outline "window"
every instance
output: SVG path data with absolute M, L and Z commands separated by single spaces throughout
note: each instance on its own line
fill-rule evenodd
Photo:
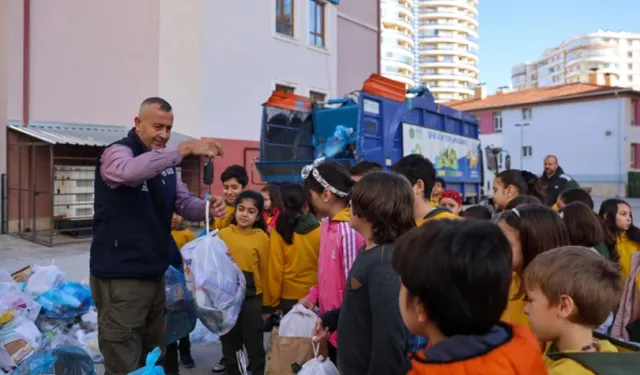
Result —
M 276 0 L 276 32 L 280 34 L 286 35 L 292 37 L 294 36 L 294 6 L 293 4 L 294 0 Z
M 313 91 L 309 91 L 309 96 L 311 103 L 321 102 L 325 101 L 326 95 L 323 93 Z
M 325 21 L 324 16 L 324 11 L 325 9 L 324 4 L 320 3 L 319 0 L 310 0 L 309 3 L 310 10 L 309 19 L 309 25 L 310 33 L 309 38 L 309 43 L 315 46 L 320 47 L 325 47 L 324 34 L 324 25 Z
M 280 84 L 276 84 L 275 89 L 275 91 L 278 91 L 283 92 L 289 94 L 294 94 L 295 92 L 295 88 L 293 87 L 288 86 Z
M 532 155 L 532 146 L 522 146 L 522 157 L 531 157 Z
M 630 146 L 630 168 L 632 169 L 636 169 L 640 167 L 639 165 L 636 165 L 636 149 L 638 146 L 639 145 L 635 143 L 631 143 Z
M 628 52 L 628 58 L 633 58 L 633 52 Z
M 494 112 L 493 127 L 495 133 L 501 133 L 502 131 L 502 116 L 501 112 Z
M 523 108 L 522 111 L 522 119 L 525 120 L 531 120 L 532 116 L 532 109 L 530 108 Z
M 632 99 L 631 102 L 631 124 L 635 126 L 640 126 L 640 117 L 639 108 L 640 110 L 639 101 L 636 99 Z

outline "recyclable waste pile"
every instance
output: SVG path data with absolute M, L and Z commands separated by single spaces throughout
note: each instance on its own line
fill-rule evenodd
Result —
M 93 362 L 102 362 L 97 339 L 97 315 L 88 283 L 65 281 L 65 274 L 55 265 L 29 267 L 11 275 L 6 269 L 0 269 L 0 373 L 25 374 L 54 373 L 49 371 L 53 369 L 63 369 L 69 374 L 94 374 Z

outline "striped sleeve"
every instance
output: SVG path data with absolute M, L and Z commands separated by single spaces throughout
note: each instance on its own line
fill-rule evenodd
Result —
M 356 237 L 357 235 L 356 231 L 352 229 L 348 222 L 340 222 L 340 229 L 342 240 L 342 253 L 343 261 L 342 261 L 345 280 L 348 280 L 349 271 L 357 255 L 358 251 L 358 246 Z

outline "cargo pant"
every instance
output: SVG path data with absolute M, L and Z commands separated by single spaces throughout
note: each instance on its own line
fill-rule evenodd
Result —
M 265 356 L 262 313 L 262 295 L 246 297 L 244 301 L 238 318 L 235 326 L 226 334 L 220 337 L 227 375 L 241 375 L 237 361 L 236 352 L 242 350 L 245 346 L 248 354 L 249 370 L 252 374 L 263 374 L 265 367 Z
M 164 316 L 165 312 L 165 291 L 163 279 L 157 281 L 130 279 L 105 279 L 91 276 L 90 280 L 92 295 L 97 308 L 99 332 L 98 337 L 99 347 L 104 359 L 105 375 L 125 375 L 145 365 L 146 355 L 156 347 L 160 347 L 164 354 L 165 348 Z

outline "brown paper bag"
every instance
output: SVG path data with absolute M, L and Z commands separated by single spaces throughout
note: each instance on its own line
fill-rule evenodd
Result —
M 265 374 L 270 375 L 295 375 L 292 367 L 297 365 L 301 367 L 308 361 L 314 358 L 314 353 L 311 338 L 299 337 L 280 337 L 278 333 L 278 327 L 274 327 L 270 339 L 267 350 L 267 364 L 265 370 Z

